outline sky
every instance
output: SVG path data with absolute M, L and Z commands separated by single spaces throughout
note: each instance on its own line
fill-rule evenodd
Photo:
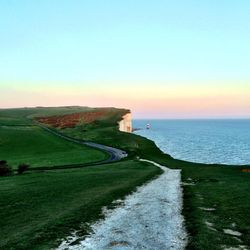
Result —
M 153 0 L 52 0 L 0 0 L 0 108 L 35 106 L 52 106 L 71 105 L 94 106 L 109 106 L 129 108 L 135 118 L 250 118 L 250 0 Z

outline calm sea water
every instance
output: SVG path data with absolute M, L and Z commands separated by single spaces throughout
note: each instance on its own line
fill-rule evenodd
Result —
M 196 162 L 230 164 L 250 164 L 250 120 L 133 120 L 133 128 L 143 128 L 135 133 L 153 140 L 161 149 L 163 151 L 178 159 L 186 160 Z M 149 123 L 151 127 L 148 131 L 145 128 L 147 123 Z

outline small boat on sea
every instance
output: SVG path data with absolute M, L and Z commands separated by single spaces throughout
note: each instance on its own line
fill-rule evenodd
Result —
M 150 125 L 149 122 L 146 126 L 146 129 L 150 129 Z

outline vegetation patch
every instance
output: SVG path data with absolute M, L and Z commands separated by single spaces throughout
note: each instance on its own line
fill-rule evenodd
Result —
M 53 135 L 36 126 L 29 126 L 28 129 L 21 129 L 19 126 L 10 127 L 0 128 L 0 136 L 1 140 L 0 149 L 0 159 L 7 160 L 10 165 L 17 170 L 18 165 L 24 162 L 32 166 L 32 168 L 41 167 L 50 167 L 62 165 L 90 163 L 107 159 L 108 155 L 102 151 L 85 146 L 76 144 L 65 140 L 55 135 Z
M 18 174 L 22 174 L 29 169 L 30 166 L 28 164 L 22 163 L 24 164 L 19 164 L 18 167 L 18 171 L 17 169 Z
M 250 168 L 244 168 L 246 169 L 242 169 L 241 171 L 246 173 L 250 173 Z
M 6 163 L 8 162 L 4 160 L 0 160 L 0 176 L 7 176 L 12 174 L 12 168 Z
M 105 116 L 107 112 L 104 110 L 100 111 L 91 111 L 78 113 L 70 114 L 59 116 L 39 117 L 35 119 L 40 122 L 48 125 L 53 127 L 66 128 L 74 127 L 81 122 L 82 123 L 86 124 L 91 123 L 95 121 L 104 117 L 106 117 Z
M 183 185 L 183 192 L 184 206 L 183 211 L 189 236 L 189 241 L 187 249 L 220 249 L 224 246 L 229 249 L 250 245 L 250 218 L 248 214 L 250 210 L 250 180 L 248 172 L 250 166 L 230 166 L 214 164 L 202 164 L 183 161 L 175 159 L 161 151 L 152 141 L 137 135 L 118 131 L 117 123 L 128 110 L 111 108 L 106 116 L 89 123 L 80 122 L 74 127 L 61 129 L 57 128 L 60 132 L 77 139 L 88 140 L 123 149 L 129 153 L 129 158 L 118 163 L 72 170 L 57 170 L 41 173 L 26 172 L 27 174 L 0 178 L 0 196 L 1 226 L 2 231 L 0 248 L 11 249 L 50 248 L 60 238 L 67 235 L 72 229 L 81 229 L 82 235 L 86 234 L 88 227 L 85 222 L 94 222 L 100 214 L 101 207 L 111 205 L 112 201 L 119 198 L 147 180 L 158 174 L 158 170 L 150 166 L 142 165 L 134 160 L 138 157 L 154 161 L 165 166 L 182 170 L 182 182 L 192 185 Z M 7 160 L 10 165 L 17 166 L 21 161 L 35 166 L 72 163 L 92 160 L 97 158 L 94 151 L 84 154 L 85 150 L 80 146 L 66 141 L 48 133 L 39 128 L 31 126 L 31 131 L 0 129 L 0 139 L 1 143 L 0 159 Z M 0 124 L 2 115 L 13 118 L 13 124 L 33 125 L 32 120 L 26 118 L 61 115 L 90 111 L 89 108 L 71 107 L 65 107 L 61 109 L 55 108 L 0 110 Z M 224 233 L 225 229 L 239 232 L 238 236 Z M 213 208 L 213 210 L 201 209 L 199 208 Z
M 243 245 L 250 245 L 250 217 L 247 216 L 250 209 L 250 180 L 249 175 L 241 169 L 250 169 L 250 166 L 232 166 L 213 164 L 205 164 L 193 163 L 175 159 L 168 155 L 163 153 L 152 141 L 137 135 L 118 131 L 115 123 L 107 121 L 108 126 L 95 127 L 82 133 L 78 127 L 66 129 L 62 132 L 70 136 L 81 139 L 85 138 L 97 142 L 126 150 L 129 154 L 130 159 L 138 157 L 151 160 L 171 168 L 182 169 L 182 174 L 184 206 L 183 211 L 189 236 L 189 241 L 187 249 L 221 249 L 222 244 L 231 247 L 238 247 L 240 239 Z M 224 228 L 240 232 L 242 235 L 238 238 L 224 233 Z M 213 224 L 213 227 L 208 227 L 204 220 L 205 217 L 208 222 Z M 233 228 L 232 223 L 238 225 Z M 105 132 L 105 137 L 101 136 Z
M 1 235 L 0 244 L 0 249 L 50 249 L 59 245 L 59 240 L 67 236 L 71 231 L 76 230 L 80 236 L 85 235 L 89 229 L 88 223 L 91 223 L 102 217 L 102 207 L 112 205 L 112 201 L 122 197 L 135 190 L 136 186 L 140 185 L 161 173 L 161 170 L 151 164 L 130 160 L 111 164 L 107 164 L 103 166 L 87 167 L 82 169 L 52 171 L 41 173 L 31 173 L 2 178 L 0 178 L 0 220 Z

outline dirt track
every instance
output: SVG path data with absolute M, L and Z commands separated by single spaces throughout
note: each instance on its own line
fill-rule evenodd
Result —
M 182 195 L 180 174 L 180 170 L 172 170 L 150 161 L 142 160 L 149 162 L 163 169 L 164 173 L 156 179 L 138 188 L 136 192 L 126 197 L 123 204 L 118 206 L 115 210 L 106 211 L 105 215 L 105 219 L 98 222 L 92 226 L 93 233 L 78 245 L 70 246 L 68 244 L 78 238 L 73 236 L 72 240 L 65 241 L 60 245 L 59 249 L 145 249 L 151 250 L 177 249 L 184 249 L 186 244 L 186 234 L 181 213 L 182 205 Z

